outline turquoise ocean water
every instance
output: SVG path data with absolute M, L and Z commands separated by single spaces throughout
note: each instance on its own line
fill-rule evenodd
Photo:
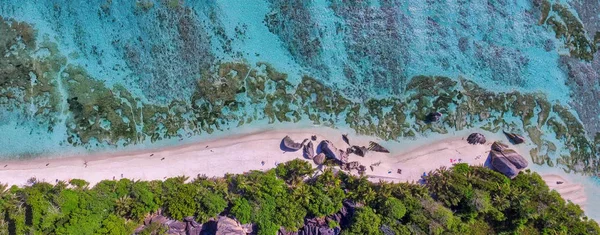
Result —
M 308 74 L 336 90 L 343 91 L 352 100 L 363 101 L 371 97 L 400 97 L 411 77 L 419 75 L 447 76 L 454 79 L 464 77 L 494 91 L 542 91 L 552 100 L 568 103 L 570 91 L 566 85 L 567 75 L 560 68 L 561 42 L 555 38 L 553 31 L 537 24 L 538 19 L 532 1 L 386 1 L 184 1 L 19 1 L 3 0 L 0 4 L 0 16 L 29 24 L 34 28 L 37 41 L 56 44 L 58 53 L 67 59 L 63 66 L 77 66 L 83 68 L 94 80 L 102 82 L 106 87 L 123 86 L 135 97 L 148 103 L 165 104 L 175 100 L 184 100 L 192 95 L 196 79 L 203 79 L 202 73 L 218 62 L 241 61 L 252 65 L 264 61 L 279 71 L 290 75 L 286 78 L 292 83 L 298 83 L 302 75 Z M 37 124 L 39 116 L 27 117 L 27 110 L 36 108 L 9 109 L 5 107 L 2 117 L 1 131 L 11 137 L 1 139 L 2 153 L 21 154 L 32 151 L 63 150 L 67 136 L 64 126 L 69 124 L 57 122 L 51 132 L 46 131 L 47 126 Z M 64 108 L 55 115 L 67 120 L 70 113 Z M 31 53 L 39 53 L 40 44 Z

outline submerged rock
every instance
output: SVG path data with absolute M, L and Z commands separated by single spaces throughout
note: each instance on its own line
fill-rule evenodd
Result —
M 437 122 L 441 119 L 442 115 L 440 112 L 432 112 L 427 115 L 425 119 L 425 122 L 430 123 Z
M 525 142 L 525 138 L 524 137 L 514 133 L 510 133 L 503 131 L 503 132 L 507 137 L 513 144 L 520 144 Z
M 309 159 L 313 159 L 314 157 L 314 153 L 315 153 L 313 144 L 312 142 L 308 142 L 308 144 L 304 145 L 303 149 L 303 153 L 305 157 Z
M 528 161 L 515 151 L 507 148 L 507 146 L 502 144 L 496 141 L 492 146 L 492 150 L 490 151 L 491 163 L 494 169 L 502 173 L 511 179 L 517 176 L 520 171 L 524 169 L 528 166 Z
M 368 150 L 377 152 L 390 153 L 389 150 L 380 145 L 379 144 L 372 141 L 371 140 L 369 146 Z
M 313 159 L 314 163 L 318 165 L 322 165 L 325 161 L 326 157 L 324 153 L 320 153 L 316 155 Z
M 306 139 L 301 143 L 294 142 L 289 136 L 285 136 L 282 141 L 283 146 L 288 149 L 283 149 L 285 150 L 296 151 L 300 149 L 308 139 Z
M 470 144 L 474 144 L 472 145 L 479 144 L 484 144 L 486 141 L 486 139 L 484 135 L 480 133 L 473 133 L 468 136 L 467 141 Z

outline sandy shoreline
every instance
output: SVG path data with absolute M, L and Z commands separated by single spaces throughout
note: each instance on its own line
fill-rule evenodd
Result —
M 302 157 L 302 151 L 292 152 L 285 152 L 280 149 L 280 142 L 286 134 L 298 142 L 317 134 L 318 142 L 326 138 L 339 148 L 349 147 L 341 138 L 341 132 L 333 128 L 316 128 L 262 131 L 166 148 L 115 153 L 93 154 L 85 156 L 62 158 L 23 160 L 0 161 L 0 175 L 1 183 L 22 186 L 27 184 L 28 179 L 35 177 L 40 181 L 54 183 L 58 180 L 83 179 L 93 185 L 102 180 L 126 178 L 136 180 L 157 180 L 184 175 L 193 178 L 199 175 L 205 175 L 209 177 L 220 177 L 227 173 L 238 174 L 253 170 L 264 170 L 272 168 L 277 164 Z M 423 174 L 443 166 L 448 167 L 460 162 L 472 165 L 484 165 L 489 153 L 491 143 L 501 137 L 488 135 L 486 145 L 471 145 L 466 142 L 466 136 L 452 136 L 389 154 L 370 152 L 365 158 L 354 155 L 350 155 L 350 161 L 358 161 L 368 168 L 366 173 L 371 181 L 418 182 Z M 555 189 L 565 198 L 584 207 L 587 201 L 581 184 L 572 184 L 557 174 L 547 174 L 542 176 L 551 189 Z M 350 144 L 367 145 L 369 140 L 378 140 L 371 137 L 350 135 Z M 369 165 L 380 163 L 371 170 Z M 400 149 L 395 146 L 385 146 L 394 149 Z M 562 184 L 555 183 L 562 180 Z

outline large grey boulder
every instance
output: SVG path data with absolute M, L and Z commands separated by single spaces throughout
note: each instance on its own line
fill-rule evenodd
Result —
M 338 162 L 346 163 L 348 160 L 348 155 L 345 151 L 337 149 L 331 142 L 327 140 L 323 140 L 320 144 L 320 148 L 323 153 L 325 153 L 326 157 L 334 159 L 340 161 Z
M 181 221 L 171 221 L 166 223 L 169 229 L 168 229 L 167 233 L 170 234 L 185 234 L 186 228 L 186 223 Z
M 467 141 L 470 144 L 476 145 L 477 144 L 485 144 L 486 140 L 485 136 L 483 134 L 479 133 L 473 133 L 468 136 Z
M 203 225 L 195 221 L 193 216 L 190 216 L 183 219 L 186 224 L 186 235 L 197 235 L 201 234 Z
M 507 149 L 501 152 L 517 169 L 521 170 L 527 167 L 528 167 L 528 163 L 526 159 L 516 152 L 515 150 L 511 149 Z
M 313 144 L 312 142 L 308 142 L 308 144 L 304 145 L 303 149 L 303 153 L 305 157 L 309 159 L 313 159 L 315 155 L 313 154 L 315 153 Z
M 246 231 L 236 220 L 223 216 L 219 216 L 217 222 L 217 230 L 215 234 L 218 235 L 246 235 Z
M 289 151 L 296 151 L 300 149 L 308 139 L 304 139 L 304 141 L 300 143 L 298 143 L 292 140 L 291 137 L 287 136 L 285 136 L 282 141 L 282 144 L 284 148 L 285 146 L 284 150 Z
M 496 170 L 502 173 L 511 179 L 517 176 L 520 171 L 524 169 L 528 166 L 528 161 L 515 151 L 511 149 L 507 148 L 507 146 L 497 142 L 492 145 L 492 150 L 490 151 L 491 163 L 492 167 Z
M 325 154 L 324 153 L 320 153 L 316 155 L 313 159 L 314 163 L 318 165 L 322 165 L 325 162 L 326 158 Z
M 520 144 L 525 142 L 525 138 L 523 136 L 513 133 L 511 133 L 503 131 L 503 132 L 507 137 L 513 144 Z
M 491 146 L 491 149 L 494 150 L 498 151 L 502 151 L 506 149 L 508 149 L 508 145 L 502 143 L 498 141 L 494 142 Z

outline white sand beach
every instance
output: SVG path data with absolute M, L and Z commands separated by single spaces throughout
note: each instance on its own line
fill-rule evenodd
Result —
M 350 147 L 342 140 L 340 131 L 332 128 L 310 128 L 308 129 L 263 131 L 190 144 L 153 150 L 129 152 L 118 154 L 96 154 L 87 156 L 50 159 L 43 159 L 16 161 L 0 161 L 0 182 L 10 185 L 26 186 L 28 179 L 35 177 L 40 181 L 54 183 L 59 180 L 84 179 L 93 185 L 102 180 L 127 178 L 135 180 L 161 180 L 166 178 L 184 175 L 193 178 L 200 174 L 210 177 L 220 177 L 227 173 L 237 174 L 253 170 L 264 170 L 272 168 L 281 163 L 297 158 L 303 158 L 301 150 L 294 152 L 285 152 L 280 149 L 281 140 L 286 134 L 298 142 L 317 134 L 317 143 L 324 139 L 328 139 L 338 148 Z M 471 145 L 466 142 L 466 136 L 452 136 L 419 146 L 388 154 L 369 152 L 366 157 L 351 155 L 349 161 L 358 161 L 367 167 L 367 175 L 371 181 L 418 182 L 423 174 L 443 166 L 448 167 L 460 162 L 476 165 L 483 165 L 488 157 L 491 144 L 501 137 L 488 135 L 486 145 Z M 580 184 L 572 184 L 555 174 L 543 175 L 550 188 L 558 191 L 564 198 L 585 207 L 587 199 Z M 351 144 L 368 146 L 369 140 L 378 141 L 374 138 L 363 136 L 349 135 Z M 393 146 L 384 146 L 393 149 L 400 149 Z M 369 165 L 376 164 L 371 171 Z M 555 183 L 562 180 L 562 184 Z M 526 151 L 520 154 L 527 155 Z
M 584 191 L 584 185 L 580 183 L 571 182 L 559 175 L 553 174 L 543 174 L 542 177 L 551 190 L 555 190 L 560 193 L 563 198 L 581 206 L 585 211 L 587 202 L 587 197 Z

